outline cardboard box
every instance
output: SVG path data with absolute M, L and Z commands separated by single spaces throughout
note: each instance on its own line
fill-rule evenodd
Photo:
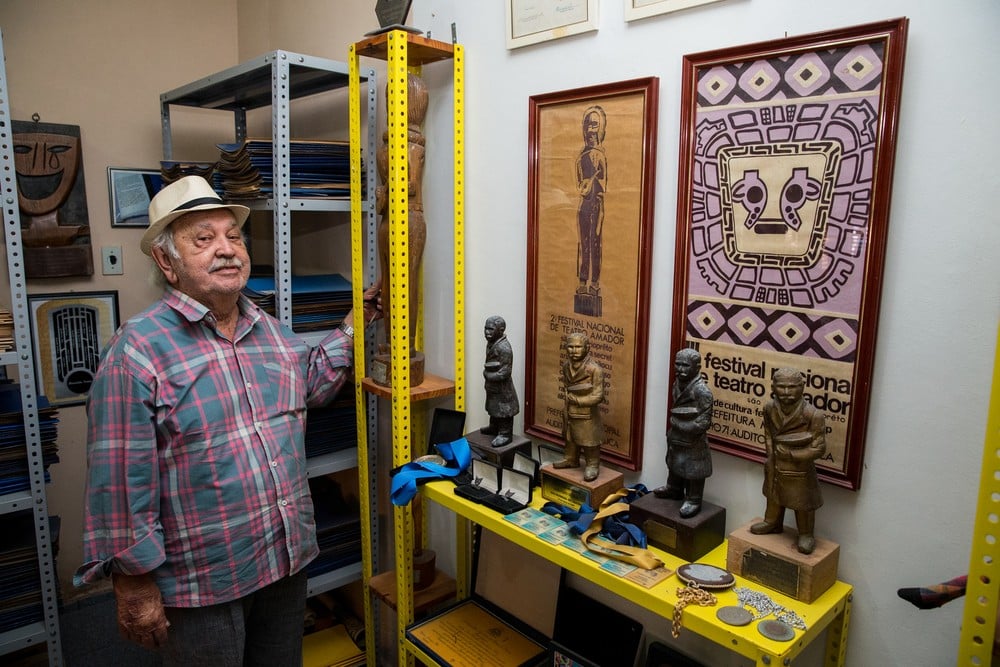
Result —
M 629 521 L 644 530 L 649 544 L 690 562 L 697 560 L 724 542 L 726 527 L 726 509 L 703 500 L 701 512 L 689 518 L 680 517 L 679 510 L 684 501 L 658 498 L 651 491 L 630 504 Z
M 804 602 L 812 603 L 836 581 L 839 557 L 839 544 L 817 537 L 815 550 L 810 554 L 802 554 L 796 549 L 797 531 L 787 526 L 778 534 L 756 535 L 750 532 L 749 527 L 762 519 L 757 518 L 729 534 L 727 557 L 727 569 L 733 573 Z

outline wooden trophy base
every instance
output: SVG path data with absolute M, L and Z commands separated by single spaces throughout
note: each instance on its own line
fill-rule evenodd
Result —
M 619 490 L 624 486 L 622 473 L 608 468 L 602 464 L 596 479 L 589 481 L 584 480 L 584 466 L 573 468 L 556 469 L 550 463 L 541 468 L 541 485 L 543 498 L 578 510 L 584 502 L 596 511 L 599 507 L 601 502 L 609 495 Z
M 797 531 L 786 525 L 782 533 L 774 534 L 756 535 L 750 532 L 750 526 L 762 519 L 756 518 L 729 534 L 727 557 L 727 569 L 733 573 L 807 603 L 812 603 L 836 581 L 839 556 L 839 544 L 828 540 L 817 538 L 814 551 L 810 554 L 803 554 L 796 549 Z
M 644 530 L 649 544 L 690 562 L 697 560 L 724 542 L 726 527 L 726 508 L 702 501 L 700 513 L 685 519 L 678 514 L 684 501 L 660 498 L 649 492 L 631 503 L 629 513 L 630 521 Z
M 498 447 L 492 446 L 492 441 L 495 436 L 484 434 L 479 429 L 464 435 L 470 447 L 484 459 L 500 466 L 512 467 L 515 452 L 520 452 L 526 456 L 531 457 L 531 441 L 524 436 L 513 435 L 511 443 Z
M 392 387 L 391 354 L 380 352 L 372 357 L 370 369 L 370 376 L 373 382 L 384 387 Z M 415 352 L 410 358 L 410 386 L 414 387 L 419 385 L 424 381 L 425 355 L 421 352 Z
M 430 549 L 419 549 L 414 552 L 413 557 L 413 586 L 414 590 L 422 590 L 430 586 L 434 581 L 436 574 L 436 552 Z

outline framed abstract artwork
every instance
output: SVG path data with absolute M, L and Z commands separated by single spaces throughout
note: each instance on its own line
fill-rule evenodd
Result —
M 52 406 L 66 406 L 84 404 L 96 373 L 101 352 L 119 326 L 118 291 L 96 291 L 43 294 L 28 294 L 27 301 L 35 360 L 37 392 L 44 395 Z
M 806 376 L 805 396 L 827 417 L 826 455 L 816 463 L 822 480 L 855 490 L 860 485 L 887 230 L 908 19 L 899 19 L 685 56 L 683 60 L 680 157 L 671 352 L 687 346 L 700 349 L 705 376 L 716 400 L 711 443 L 715 449 L 753 460 L 764 460 L 762 407 L 769 400 L 771 373 L 778 367 L 796 368 Z
M 565 398 L 560 378 L 562 365 L 567 359 L 564 343 L 569 333 L 583 332 L 589 340 L 590 356 L 603 369 L 605 389 L 600 409 L 604 427 L 603 460 L 634 471 L 641 467 L 646 375 L 658 95 L 658 78 L 643 78 L 534 96 L 529 99 L 528 275 L 525 433 L 562 446 Z

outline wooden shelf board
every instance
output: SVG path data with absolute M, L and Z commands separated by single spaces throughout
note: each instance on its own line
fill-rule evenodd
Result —
M 454 49 L 452 44 L 431 39 L 412 33 L 407 33 L 407 53 L 409 65 L 422 65 L 452 58 L 454 54 Z M 384 60 L 388 60 L 388 33 L 381 33 L 355 43 L 356 52 L 360 55 Z
M 450 395 L 455 393 L 455 384 L 453 380 L 425 373 L 424 382 L 419 385 L 410 388 L 411 401 L 426 400 Z M 371 377 L 367 377 L 362 380 L 362 385 L 365 391 L 386 399 L 392 399 L 392 388 L 377 384 Z

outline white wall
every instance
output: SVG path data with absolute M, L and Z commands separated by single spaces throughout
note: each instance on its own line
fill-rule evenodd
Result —
M 504 1 L 417 0 L 412 24 L 448 40 L 452 21 L 466 50 L 467 347 L 470 422 L 482 417 L 483 391 L 475 370 L 483 360 L 482 323 L 490 314 L 504 315 L 515 352 L 523 356 L 526 270 L 527 108 L 530 95 L 646 76 L 660 77 L 659 122 L 649 359 L 643 472 L 626 480 L 658 486 L 664 480 L 664 413 L 668 374 L 676 199 L 681 57 L 685 54 L 903 16 L 911 18 L 903 95 L 862 489 L 856 492 L 824 485 L 825 505 L 817 514 L 818 533 L 841 544 L 839 578 L 856 586 L 847 655 L 849 665 L 942 665 L 955 663 L 964 599 L 934 611 L 921 611 L 896 596 L 898 587 L 933 584 L 967 572 L 1000 303 L 1000 223 L 996 210 L 998 178 L 991 156 L 1000 140 L 995 106 L 1000 100 L 986 69 L 1000 57 L 995 31 L 1000 22 L 1000 5 L 991 0 L 944 3 L 921 0 L 731 0 L 626 24 L 622 0 L 602 0 L 599 31 L 507 52 L 504 42 Z M 762 513 L 761 466 L 718 453 L 707 498 L 726 507 L 731 528 Z M 450 134 L 444 126 L 425 130 L 430 142 Z M 443 277 L 428 275 L 429 289 L 449 289 Z M 516 369 L 518 386 L 523 387 L 523 364 Z M 449 189 L 438 210 L 447 211 Z

